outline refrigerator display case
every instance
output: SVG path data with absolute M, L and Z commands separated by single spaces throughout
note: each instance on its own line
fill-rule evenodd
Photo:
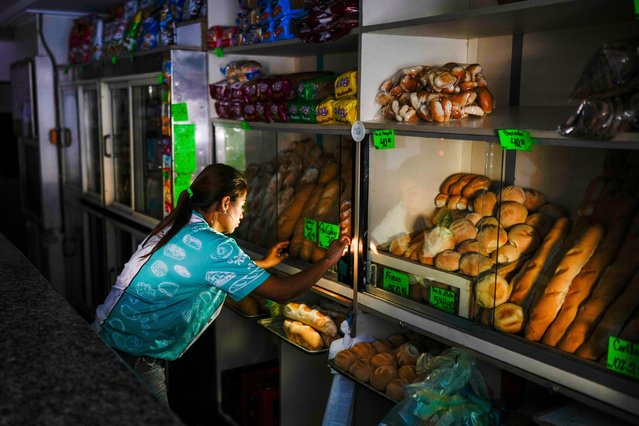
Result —
M 81 158 L 82 186 L 83 197 L 93 201 L 99 205 L 103 205 L 104 201 L 103 194 L 103 182 L 102 178 L 103 172 L 101 133 L 100 84 L 96 81 L 79 85 L 79 94 L 78 98 L 79 108 L 80 134 L 79 140 L 82 141 Z

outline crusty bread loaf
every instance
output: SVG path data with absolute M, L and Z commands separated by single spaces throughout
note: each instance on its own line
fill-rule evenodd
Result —
M 401 366 L 398 370 L 398 376 L 401 378 L 405 379 L 409 382 L 411 382 L 417 377 L 416 370 L 416 366 L 411 364 L 406 364 L 408 365 Z
M 337 328 L 334 322 L 330 317 L 315 309 L 313 309 L 304 304 L 298 303 L 287 303 L 282 309 L 282 314 L 287 318 L 299 321 L 333 338 L 337 333 Z
M 548 327 L 555 318 L 563 303 L 573 280 L 590 258 L 603 238 L 604 230 L 602 226 L 597 224 L 589 227 L 570 250 L 564 255 L 537 303 L 531 307 L 530 315 L 525 328 L 525 337 L 530 340 L 536 341 L 540 340 Z
M 577 210 L 577 214 L 580 216 L 590 216 L 594 211 L 596 204 L 600 198 L 607 184 L 608 179 L 602 176 L 600 176 L 591 180 L 584 193 L 580 204 Z
M 389 352 L 384 352 L 382 353 L 378 353 L 372 356 L 370 360 L 371 366 L 374 371 L 378 367 L 382 365 L 391 365 L 396 367 L 397 363 L 395 357 Z
M 545 214 L 549 216 L 553 219 L 556 220 L 561 217 L 567 217 L 568 213 L 564 207 L 558 204 L 554 203 L 547 203 L 541 207 L 538 212 Z
M 442 207 L 447 206 L 448 202 L 449 196 L 448 194 L 438 193 L 436 197 L 435 198 L 434 203 L 437 208 L 441 208 Z
M 456 245 L 463 241 L 475 239 L 477 233 L 477 229 L 474 225 L 470 220 L 464 218 L 460 218 L 452 222 L 449 228 L 453 234 Z
M 442 252 L 437 254 L 434 259 L 434 266 L 438 269 L 445 271 L 458 271 L 460 263 L 461 253 L 457 252 L 453 250 L 446 250 Z
M 310 217 L 314 211 L 324 189 L 324 185 L 316 185 L 308 199 L 296 223 L 290 243 L 289 250 L 292 257 L 299 257 L 304 239 L 304 226 L 305 218 Z
M 319 177 L 318 179 L 318 183 L 323 184 L 327 183 L 333 179 L 338 176 L 340 170 L 339 165 L 336 161 L 330 161 L 325 164 L 320 171 Z
M 483 324 L 493 327 L 498 330 L 509 333 L 517 333 L 522 330 L 524 319 L 524 313 L 522 307 L 510 302 L 506 302 L 492 309 L 486 309 L 482 312 L 481 319 Z
M 461 254 L 470 253 L 478 253 L 482 255 L 487 257 L 489 254 L 487 250 L 479 241 L 475 240 L 468 240 L 463 242 L 458 246 L 456 250 Z
M 399 333 L 394 333 L 388 336 L 386 340 L 391 344 L 393 349 L 400 347 L 400 346 L 408 341 L 408 338 L 402 333 L 397 332 Z
M 287 241 L 291 236 L 298 219 L 314 188 L 315 188 L 315 184 L 311 183 L 307 183 L 300 186 L 294 196 L 293 200 L 279 216 L 278 221 L 277 237 L 279 241 Z
M 501 247 L 491 253 L 490 257 L 497 263 L 502 264 L 512 262 L 518 260 L 521 256 L 519 249 L 515 246 L 509 243 L 507 243 Z
M 398 372 L 396 367 L 392 365 L 382 365 L 373 369 L 370 378 L 370 383 L 372 387 L 383 392 L 385 391 L 388 384 L 391 381 L 398 378 Z
M 499 222 L 495 216 L 486 216 L 484 217 L 483 217 L 477 222 L 476 227 L 480 230 L 488 226 L 499 226 Z
M 319 333 L 313 328 L 298 321 L 287 319 L 285 319 L 283 325 L 286 336 L 292 342 L 309 350 L 319 350 L 323 348 L 323 341 Z
M 621 339 L 632 342 L 639 342 L 639 310 L 635 310 L 631 318 L 625 326 L 619 336 Z
M 524 190 L 526 198 L 525 197 L 524 206 L 530 211 L 536 211 L 544 205 L 547 201 L 545 195 L 539 191 L 529 188 L 525 188 Z
M 374 347 L 378 354 L 379 353 L 383 353 L 388 352 L 390 353 L 392 349 L 392 345 L 391 344 L 388 340 L 384 339 L 382 340 L 376 340 L 372 342 L 373 347 Z
M 498 213 L 497 213 L 500 223 L 504 228 L 508 228 L 514 225 L 524 223 L 527 217 L 528 212 L 524 205 L 514 201 L 507 201 L 501 203 L 498 208 Z
M 575 318 L 579 308 L 590 295 L 594 284 L 599 280 L 605 269 L 612 261 L 622 242 L 628 227 L 628 220 L 622 220 L 617 222 L 607 229 L 605 236 L 593 255 L 572 282 L 565 300 L 556 318 L 546 332 L 542 340 L 543 344 L 555 347 Z
M 471 174 L 466 174 L 461 177 L 449 187 L 449 192 L 450 196 L 454 196 L 458 195 L 461 196 L 462 189 L 477 175 Z
M 509 243 L 517 248 L 521 254 L 526 255 L 536 250 L 539 245 L 540 239 L 536 230 L 530 225 L 524 223 L 520 223 L 511 227 L 508 231 L 508 239 Z
M 394 379 L 388 383 L 385 393 L 389 397 L 395 401 L 402 401 L 405 397 L 405 392 L 404 387 L 411 382 L 406 379 L 401 377 L 397 377 L 399 378 Z
M 624 290 L 610 306 L 588 340 L 577 349 L 576 355 L 585 359 L 594 360 L 598 359 L 606 350 L 610 336 L 617 336 L 622 330 L 623 326 L 634 310 L 639 304 L 639 272 L 636 272 Z
M 350 374 L 354 376 L 358 380 L 366 384 L 369 380 L 372 372 L 372 370 L 369 359 L 359 359 L 353 363 L 348 370 Z
M 406 342 L 399 347 L 396 354 L 397 363 L 400 367 L 406 365 L 415 365 L 418 357 L 419 357 L 420 351 L 416 344 L 410 342 Z
M 473 211 L 483 216 L 490 216 L 493 214 L 497 200 L 496 194 L 490 191 L 483 191 L 478 194 L 474 199 L 472 205 L 473 207 Z
M 448 249 L 454 249 L 455 245 L 454 234 L 448 229 L 441 226 L 436 226 L 429 231 L 425 233 L 424 240 L 424 245 L 422 251 L 422 255 L 425 257 L 429 257 L 434 258 L 439 253 Z
M 351 365 L 359 359 L 353 352 L 348 349 L 346 349 L 337 353 L 334 359 L 334 362 L 336 366 L 344 371 L 348 372 Z
M 479 175 L 475 175 L 463 188 L 461 194 L 465 199 L 470 199 L 478 192 L 484 190 L 488 190 L 491 184 L 491 180 L 487 176 Z
M 376 350 L 372 344 L 368 342 L 361 342 L 351 346 L 350 350 L 357 355 L 361 359 L 371 360 L 372 356 L 376 354 Z
M 491 270 L 495 262 L 491 259 L 478 253 L 469 252 L 463 255 L 460 260 L 460 270 L 465 274 L 469 276 L 475 277 L 487 271 Z
M 482 216 L 482 215 L 476 212 L 472 212 L 467 214 L 466 213 L 465 219 L 469 220 L 472 224 L 476 226 L 479 221 L 481 220 Z
M 523 188 L 513 185 L 503 187 L 496 195 L 500 203 L 508 202 L 509 201 L 518 203 L 522 205 L 524 204 L 526 199 L 526 195 Z
M 475 284 L 474 289 L 476 303 L 481 307 L 486 308 L 492 308 L 501 305 L 507 301 L 511 291 L 510 284 L 501 276 L 495 273 L 488 273 L 479 278 Z
M 531 215 L 528 215 L 526 219 L 525 224 L 530 225 L 537 231 L 541 239 L 545 238 L 548 233 L 552 227 L 554 222 L 553 218 L 545 214 L 541 213 L 535 213 Z
M 562 243 L 568 232 L 570 223 L 569 219 L 565 218 L 556 220 L 551 230 L 544 239 L 538 250 L 534 253 L 532 258 L 527 261 L 511 281 L 512 290 L 510 301 L 521 306 L 526 307 L 533 292 L 541 277 L 543 272 L 552 264 L 554 258 L 558 253 Z
M 458 181 L 461 177 L 465 175 L 465 173 L 456 173 L 451 175 L 444 180 L 440 186 L 440 190 L 439 192 L 443 194 L 449 194 L 450 190 L 450 186 L 454 183 Z
M 407 251 L 409 246 L 411 242 L 411 237 L 408 233 L 403 235 L 399 236 L 392 241 L 390 245 L 390 251 L 392 255 L 399 256 L 403 256 L 406 251 Z
M 485 226 L 480 229 L 477 235 L 477 240 L 487 249 L 488 253 L 491 253 L 508 242 L 508 237 L 506 231 L 502 227 L 496 226 Z

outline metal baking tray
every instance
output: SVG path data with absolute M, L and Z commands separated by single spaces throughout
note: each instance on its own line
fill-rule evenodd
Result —
M 287 337 L 283 327 L 283 323 L 285 319 L 282 315 L 277 317 L 263 319 L 256 321 L 261 325 L 269 331 L 291 345 L 308 354 L 323 354 L 328 352 L 328 348 L 324 348 L 319 350 L 312 351 L 289 340 Z
M 399 401 L 393 399 L 384 393 L 373 387 L 370 384 L 362 382 L 349 373 L 343 370 L 336 366 L 333 358 L 328 361 L 330 367 L 332 368 L 340 374 L 352 380 L 359 385 L 364 387 L 368 389 L 372 392 L 378 395 L 395 404 L 399 402 Z
M 224 307 L 227 308 L 237 314 L 246 319 L 254 320 L 265 319 L 263 318 L 268 318 L 270 314 L 265 312 L 266 313 L 261 313 L 254 315 L 248 315 L 244 313 L 236 308 L 230 305 L 224 303 Z

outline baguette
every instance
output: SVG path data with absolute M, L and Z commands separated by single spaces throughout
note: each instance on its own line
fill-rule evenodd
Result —
M 510 301 L 523 307 L 527 306 L 529 299 L 538 283 L 541 276 L 553 262 L 553 260 L 558 253 L 564 239 L 568 233 L 570 221 L 566 218 L 561 218 L 556 220 L 551 229 L 532 258 L 527 261 L 518 273 L 511 281 L 512 292 L 510 297 Z
M 611 263 L 621 244 L 624 236 L 628 227 L 628 220 L 622 220 L 612 225 L 607 231 L 603 240 L 593 255 L 572 282 L 565 300 L 558 315 L 546 332 L 543 338 L 542 342 L 549 346 L 555 347 L 575 318 L 579 308 L 589 296 L 594 285 L 599 279 L 607 266 Z
M 315 186 L 300 215 L 295 226 L 289 249 L 291 256 L 299 258 L 304 239 L 304 226 L 305 218 L 310 216 L 313 213 L 323 191 L 324 185 L 319 184 Z
M 577 210 L 577 215 L 582 216 L 587 216 L 591 215 L 594 211 L 595 206 L 606 186 L 608 179 L 602 176 L 600 176 L 593 179 L 589 184 L 585 191 L 581 201 L 580 205 Z
M 319 333 L 313 328 L 298 321 L 287 319 L 285 319 L 283 325 L 286 336 L 292 342 L 309 350 L 319 350 L 323 348 L 323 340 Z
M 604 228 L 599 224 L 590 226 L 574 245 L 563 257 L 537 303 L 533 305 L 530 311 L 530 316 L 525 328 L 525 337 L 529 340 L 537 341 L 541 339 L 546 330 L 558 313 L 564 301 L 571 283 L 575 277 L 590 258 L 603 238 Z
M 449 194 L 450 186 L 456 182 L 463 176 L 466 174 L 464 173 L 458 173 L 451 175 L 444 180 L 440 186 L 440 193 L 448 195 Z
M 632 342 L 639 342 L 639 310 L 636 310 L 633 315 L 633 316 L 623 329 L 619 337 L 624 340 Z
M 289 303 L 283 306 L 282 314 L 287 318 L 298 321 L 312 327 L 316 330 L 330 337 L 336 336 L 337 332 L 337 328 L 333 320 L 328 316 L 315 309 L 313 309 L 304 304 L 296 303 Z
M 582 358 L 592 360 L 596 360 L 606 351 L 609 337 L 618 335 L 622 330 L 623 326 L 633 311 L 639 304 L 639 273 L 637 271 L 625 289 L 608 309 L 604 317 L 594 330 L 589 339 L 576 350 L 576 355 Z
M 455 182 L 449 187 L 449 195 L 453 196 L 457 195 L 461 196 L 462 189 L 477 175 L 471 174 L 465 174 L 459 179 Z
M 292 202 L 288 206 L 280 215 L 278 218 L 278 227 L 277 232 L 279 241 L 285 241 L 290 238 L 295 226 L 304 206 L 308 200 L 316 184 L 308 183 L 300 186 L 294 197 Z
M 464 198 L 469 199 L 477 192 L 483 190 L 488 190 L 491 184 L 491 180 L 487 176 L 479 175 L 475 175 L 463 188 L 461 194 Z

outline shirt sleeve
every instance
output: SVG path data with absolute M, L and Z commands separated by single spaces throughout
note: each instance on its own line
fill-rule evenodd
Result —
M 232 238 L 226 237 L 218 244 L 214 247 L 210 255 L 210 265 L 205 277 L 206 281 L 217 288 L 226 293 L 235 301 L 239 301 L 245 297 L 270 277 L 270 275 L 267 271 L 260 267 L 252 260 L 243 251 Z

